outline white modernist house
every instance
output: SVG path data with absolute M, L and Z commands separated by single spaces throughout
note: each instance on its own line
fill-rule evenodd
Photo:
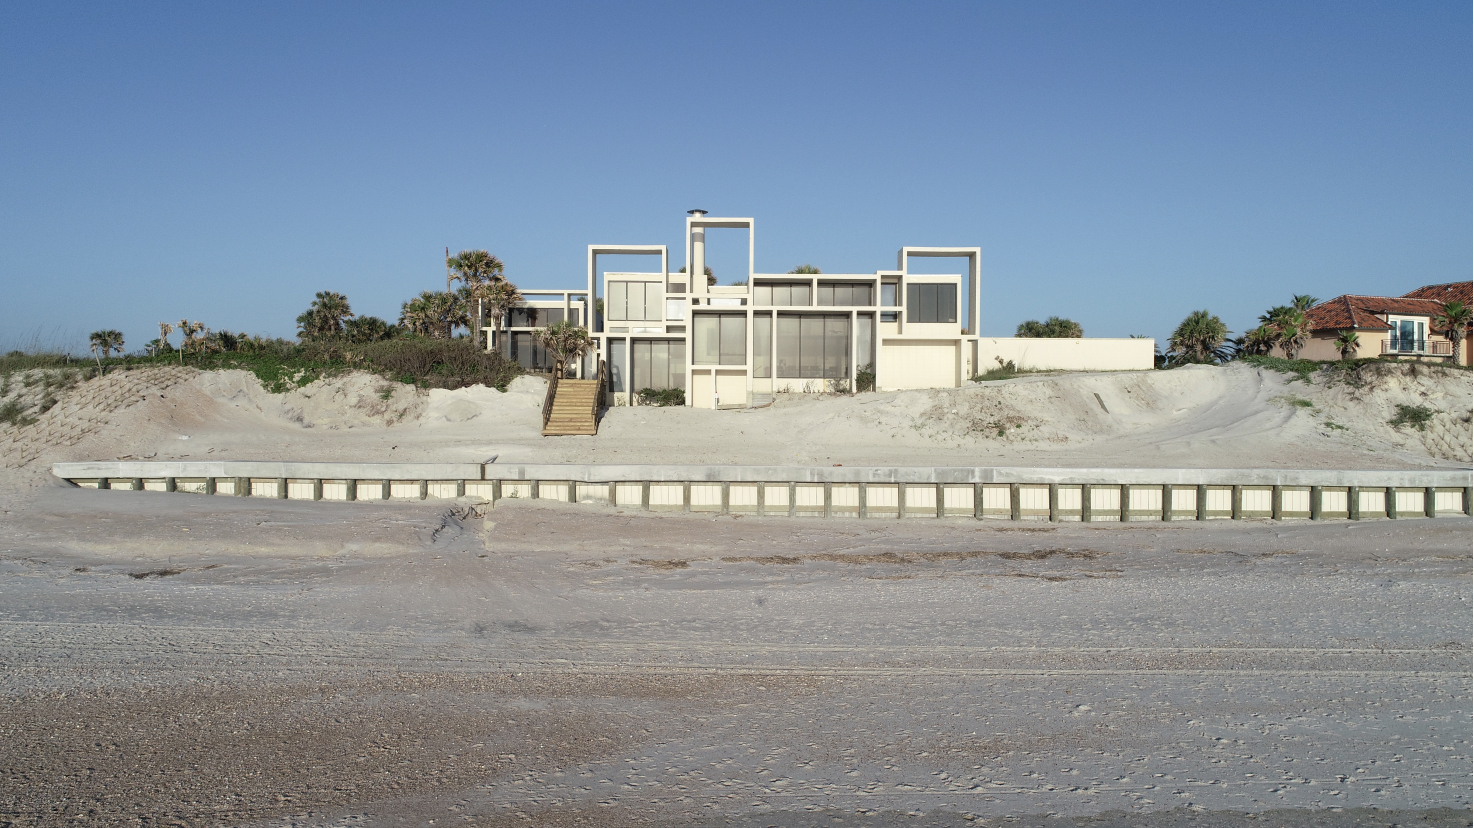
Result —
M 754 219 L 713 217 L 692 210 L 685 221 L 685 267 L 672 273 L 666 245 L 589 245 L 585 291 L 523 291 L 529 300 L 512 313 L 507 330 L 513 355 L 525 368 L 547 367 L 548 360 L 533 340 L 536 328 L 565 319 L 588 326 L 598 351 L 579 370 L 588 377 L 595 357 L 607 361 L 610 405 L 637 405 L 640 390 L 684 389 L 687 406 L 706 408 L 747 407 L 754 399 L 781 392 L 818 392 L 852 388 L 860 380 L 869 379 L 877 390 L 961 387 L 979 366 L 980 247 L 902 247 L 894 269 L 867 274 L 766 274 L 753 271 Z M 746 285 L 709 287 L 705 276 L 705 231 L 710 227 L 748 230 L 748 268 Z M 603 272 L 600 259 L 620 255 L 659 256 L 660 270 L 652 272 Z M 1130 343 L 1131 358 L 1106 359 L 1115 368 L 1152 368 L 1152 340 L 1088 340 L 1093 343 Z M 966 263 L 966 275 L 910 274 L 910 261 L 924 257 L 947 257 Z M 586 310 L 601 300 L 604 311 L 589 318 Z

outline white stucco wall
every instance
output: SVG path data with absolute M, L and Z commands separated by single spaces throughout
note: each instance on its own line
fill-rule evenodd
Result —
M 977 371 L 982 372 L 998 366 L 998 360 L 1011 361 L 1020 369 L 1098 371 L 1127 370 L 1151 370 L 1154 366 L 1154 339 L 1114 339 L 1098 338 L 1066 339 L 1048 338 L 979 338 Z
M 958 387 L 959 340 L 925 340 L 883 339 L 880 348 L 877 382 L 878 390 L 896 390 Z

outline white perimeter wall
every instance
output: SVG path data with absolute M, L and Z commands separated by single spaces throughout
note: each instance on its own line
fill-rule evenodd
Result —
M 880 348 L 877 382 L 878 390 L 902 390 L 958 387 L 959 340 L 925 340 L 883 339 Z
M 1154 339 L 1119 339 L 1091 338 L 1075 339 L 1010 337 L 1010 338 L 979 338 L 977 372 L 981 373 L 999 366 L 998 359 L 1014 362 L 1019 369 L 1090 371 L 1149 370 L 1154 367 Z

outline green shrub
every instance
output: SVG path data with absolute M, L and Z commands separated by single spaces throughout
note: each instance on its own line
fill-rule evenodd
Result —
M 28 426 L 36 421 L 32 418 L 25 416 L 26 407 L 21 404 L 16 400 L 7 400 L 0 408 L 0 423 L 18 426 Z
M 1006 362 L 1000 362 L 998 366 L 982 373 L 971 377 L 971 381 L 978 382 L 1011 379 L 1021 374 L 1014 361 L 1010 360 Z
M 1396 406 L 1397 413 L 1388 423 L 1394 427 L 1411 426 L 1423 432 L 1437 410 L 1425 406 L 1413 406 L 1400 404 Z
M 873 392 L 875 389 L 875 375 L 873 362 L 857 370 L 855 386 L 857 392 Z
M 638 391 L 637 395 L 641 404 L 661 407 L 672 406 L 685 406 L 685 394 L 682 388 L 660 389 L 646 388 Z

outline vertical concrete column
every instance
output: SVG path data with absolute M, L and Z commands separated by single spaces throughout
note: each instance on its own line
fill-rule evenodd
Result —
M 1323 487 L 1317 486 L 1312 486 L 1310 490 L 1310 520 L 1317 521 L 1322 519 L 1323 505 Z
M 1429 518 L 1433 518 L 1437 516 L 1436 501 L 1436 487 L 1426 487 L 1424 496 L 1425 516 Z
M 380 491 L 380 499 L 386 501 L 390 500 L 392 496 L 392 481 L 388 479 L 384 479 L 380 481 L 381 488 Z
M 346 481 L 346 500 L 350 502 L 356 502 L 357 498 L 357 490 L 359 481 L 356 479 L 350 479 Z
M 898 514 L 896 519 L 904 519 L 906 510 L 906 484 L 898 481 L 897 486 Z
M 757 486 L 756 503 L 757 515 L 761 517 L 765 516 L 766 506 L 765 497 L 767 485 L 766 482 L 759 482 Z
M 788 482 L 788 517 L 792 518 L 796 516 L 796 482 Z
M 206 495 L 216 495 L 216 478 L 212 477 L 206 477 L 204 487 Z
M 1196 497 L 1195 504 L 1197 521 L 1205 521 L 1208 519 L 1207 498 L 1208 488 L 1205 484 L 1196 486 Z
M 1399 515 L 1396 502 L 1396 488 L 1390 486 L 1385 488 L 1384 500 L 1385 514 L 1388 519 L 1398 519 Z
M 1462 499 L 1463 513 L 1467 516 L 1471 514 L 1471 506 L 1474 506 L 1474 496 L 1474 492 L 1471 492 L 1471 487 L 1464 487 L 1462 493 Z
M 1053 523 L 1059 522 L 1059 485 L 1056 483 L 1049 484 L 1048 497 L 1049 521 Z
M 1020 484 L 1016 483 L 1009 484 L 1010 504 L 1010 521 L 1017 521 L 1021 520 L 1021 493 Z
M 607 485 L 608 489 L 607 494 L 607 500 L 609 507 L 617 506 L 617 482 L 609 482 Z
M 428 481 L 423 479 L 419 481 L 419 500 L 425 500 L 428 498 Z
M 1092 498 L 1092 486 L 1088 484 L 1081 485 L 1081 522 L 1092 522 L 1093 517 Z
M 691 512 L 691 483 L 688 481 L 682 483 L 682 512 Z
M 529 499 L 540 499 L 540 480 L 532 480 L 530 483 L 530 488 Z
M 500 479 L 492 481 L 492 506 L 494 507 L 499 500 L 502 499 L 502 482 Z
M 464 497 L 466 492 L 466 482 L 464 479 L 456 480 L 456 488 L 455 492 L 457 498 Z
M 131 482 L 131 490 L 136 491 L 144 491 L 145 489 L 143 478 L 133 478 Z
M 1124 523 L 1129 521 L 1129 504 L 1131 489 L 1130 485 L 1124 484 L 1120 486 L 1119 501 L 1119 522 Z
M 177 491 L 177 479 L 173 477 L 164 477 L 165 491 L 172 493 Z
M 568 480 L 567 499 L 568 503 L 578 503 L 577 491 L 577 481 L 573 480 Z
M 725 515 L 730 513 L 730 482 L 721 482 L 721 514 Z
M 824 508 L 824 518 L 832 518 L 833 499 L 832 482 L 826 481 L 823 488 Z
M 279 478 L 276 483 L 277 487 L 277 499 L 288 499 L 288 479 L 283 478 Z
M 317 478 L 313 480 L 313 501 L 321 501 L 323 498 L 323 482 L 321 478 Z
M 857 514 L 858 518 L 863 519 L 868 517 L 868 491 L 866 482 L 862 482 L 858 484 L 857 500 Z
M 1238 520 L 1242 519 L 1242 485 L 1233 485 L 1231 495 L 1231 519 Z
M 1361 520 L 1360 501 L 1360 488 L 1355 486 L 1349 486 L 1347 492 L 1347 501 L 1348 519 L 1353 520 Z
M 246 477 L 239 477 L 235 479 L 235 486 L 234 495 L 242 497 L 248 497 L 252 496 L 252 486 L 251 479 Z
M 939 483 L 935 485 L 935 510 L 937 519 L 945 517 L 945 489 L 943 484 Z
M 1169 484 L 1162 486 L 1162 497 L 1161 520 L 1169 523 L 1172 519 L 1172 510 L 1173 486 Z
M 641 508 L 646 511 L 650 510 L 650 481 L 641 481 Z
M 1283 488 L 1280 484 L 1272 486 L 1271 501 L 1271 519 L 1277 521 L 1282 520 L 1283 510 Z
M 111 488 L 111 483 L 109 478 L 104 477 L 97 480 L 97 488 L 100 490 L 107 490 Z
M 982 483 L 975 483 L 973 486 L 973 517 L 977 520 L 983 520 L 985 515 L 984 500 L 984 488 Z

